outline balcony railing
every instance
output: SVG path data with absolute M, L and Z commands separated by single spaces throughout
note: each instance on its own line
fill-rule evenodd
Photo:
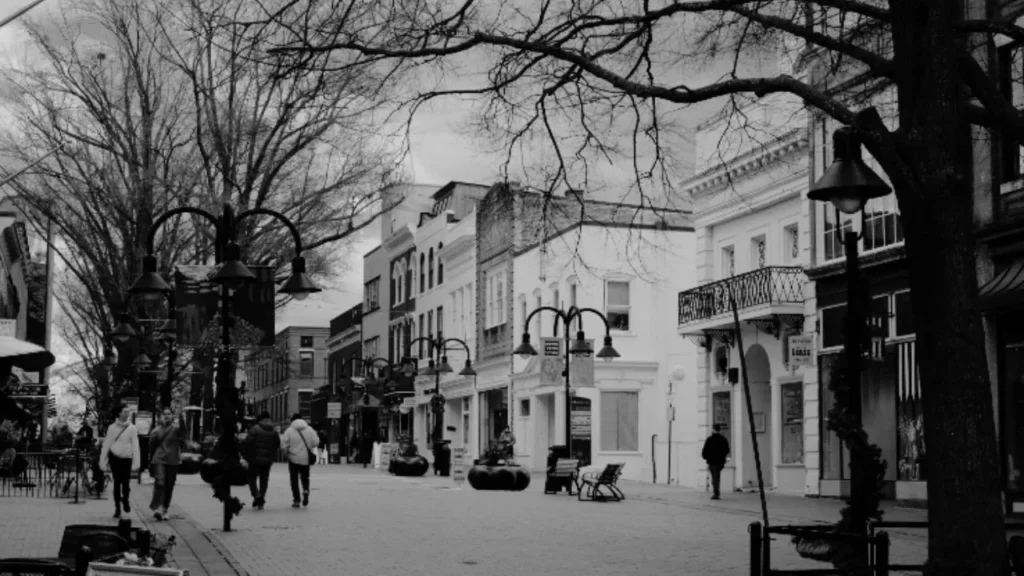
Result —
M 777 266 L 763 268 L 707 284 L 679 293 L 679 324 L 681 325 L 714 317 L 731 311 L 729 296 L 731 289 L 739 310 L 761 305 L 784 304 L 798 304 L 803 302 L 803 286 L 806 278 L 802 267 L 786 267 Z

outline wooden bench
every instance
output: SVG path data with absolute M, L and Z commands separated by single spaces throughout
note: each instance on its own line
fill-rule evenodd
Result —
M 558 459 L 552 467 L 548 469 L 545 485 L 545 494 L 554 494 L 565 488 L 571 497 L 574 485 L 579 491 L 578 478 L 578 473 L 580 462 L 578 459 Z
M 578 487 L 578 497 L 580 501 L 620 501 L 625 499 L 623 492 L 616 486 L 625 463 L 609 464 L 599 473 L 587 473 L 582 476 Z

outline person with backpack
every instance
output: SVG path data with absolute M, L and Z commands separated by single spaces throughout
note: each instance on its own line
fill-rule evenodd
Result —
M 113 498 L 115 506 L 114 518 L 120 518 L 123 509 L 125 513 L 130 513 L 131 509 L 129 501 L 131 477 L 133 472 L 140 469 L 140 451 L 137 430 L 135 426 L 129 421 L 130 411 L 126 405 L 122 404 L 115 409 L 116 419 L 108 428 L 101 451 L 100 458 L 100 464 L 102 469 L 110 471 L 113 479 Z
M 301 506 L 308 506 L 309 501 L 310 481 L 309 475 L 311 466 L 316 463 L 316 456 L 314 451 L 320 443 L 317 433 L 301 418 L 301 414 L 296 413 L 292 416 L 290 425 L 280 437 L 281 449 L 285 451 L 288 459 L 288 463 L 290 482 L 293 498 L 292 508 L 300 508 L 300 495 L 299 486 L 300 480 L 302 485 L 301 500 Z
M 250 428 L 243 444 L 243 453 L 249 464 L 248 473 L 248 478 L 250 490 L 253 500 L 252 506 L 254 510 L 264 510 L 270 471 L 281 442 L 279 435 L 279 430 L 272 425 L 270 412 L 264 411 L 258 417 L 257 423 Z

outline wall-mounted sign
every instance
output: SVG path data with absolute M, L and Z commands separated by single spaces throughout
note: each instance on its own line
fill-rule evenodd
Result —
M 17 324 L 17 319 L 0 319 L 0 336 L 5 336 L 13 338 L 16 338 Z
M 336 419 L 341 418 L 342 405 L 341 402 L 327 402 L 327 418 L 332 419 Z
M 813 335 L 791 335 L 789 338 L 789 364 L 791 368 L 803 366 L 815 366 L 815 340 Z
M 48 385 L 32 384 L 20 384 L 18 385 L 11 385 L 4 389 L 5 393 L 10 396 L 48 396 Z

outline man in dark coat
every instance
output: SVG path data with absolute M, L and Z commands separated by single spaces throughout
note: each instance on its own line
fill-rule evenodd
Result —
M 730 446 L 728 441 L 721 433 L 721 429 L 719 424 L 713 424 L 713 432 L 705 441 L 702 451 L 702 458 L 706 461 L 711 478 L 713 493 L 712 499 L 716 500 L 720 499 L 720 489 L 721 473 L 727 458 L 730 453 Z
M 244 458 L 249 462 L 248 477 L 250 491 L 253 498 L 253 510 L 263 510 L 265 503 L 265 497 L 268 486 L 270 469 L 280 448 L 280 439 L 278 431 L 271 423 L 271 415 L 265 411 L 259 415 L 257 422 L 248 432 L 243 447 Z

